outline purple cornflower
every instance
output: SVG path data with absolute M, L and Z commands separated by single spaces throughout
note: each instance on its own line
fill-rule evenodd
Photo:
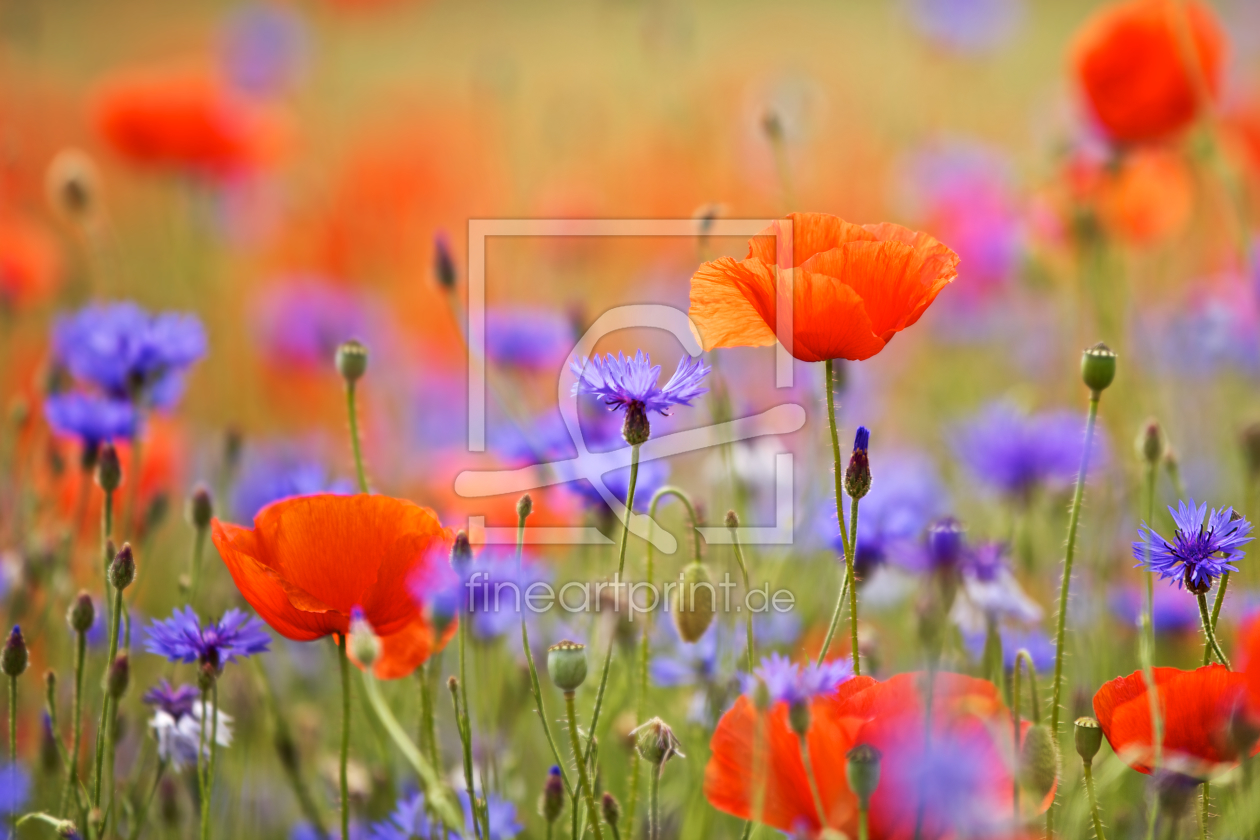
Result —
M 485 325 L 486 353 L 491 360 L 503 365 L 527 370 L 554 371 L 572 350 L 576 340 L 572 321 L 563 314 L 552 309 L 537 307 L 502 307 L 487 310 Z
M 571 363 L 570 368 L 578 379 L 572 389 L 572 395 L 587 394 L 602 398 L 610 410 L 639 410 L 667 415 L 673 406 L 690 406 L 692 401 L 708 391 L 700 383 L 711 370 L 699 358 L 683 357 L 673 375 L 663 387 L 658 384 L 661 367 L 651 365 L 650 357 L 641 350 L 631 359 L 619 352 L 615 358 L 611 353 L 602 359 L 598 356 Z
M 400 797 L 395 809 L 388 818 L 371 826 L 369 838 L 373 840 L 430 840 L 430 816 L 426 811 L 423 793 L 418 792 Z M 525 828 L 518 820 L 514 804 L 491 793 L 486 802 L 489 820 L 489 840 L 511 840 Z M 469 836 L 473 822 L 471 803 L 466 793 L 461 791 L 459 796 L 464 812 L 466 824 L 464 833 L 455 837 Z
M 1026 502 L 1037 488 L 1043 486 L 1065 486 L 1074 480 L 1079 469 L 1084 439 L 1084 421 L 1070 412 L 1054 412 L 1029 416 L 1007 402 L 997 402 L 989 406 L 963 428 L 957 438 L 956 450 L 964 465 L 978 480 L 1009 497 Z
M 58 318 L 53 329 L 53 348 L 58 361 L 78 379 L 93 384 L 111 396 L 157 407 L 170 407 L 181 395 L 183 384 L 183 372 L 206 354 L 207 340 L 201 323 L 194 315 L 169 312 L 152 315 L 132 302 L 90 305 L 71 315 Z
M 44 405 L 45 416 L 54 433 L 78 438 L 87 448 L 94 449 L 104 443 L 120 439 L 133 439 L 137 430 L 137 412 L 130 402 L 103 395 L 78 392 L 67 392 L 53 395 L 47 398 Z
M 302 69 L 308 50 L 308 39 L 303 20 L 296 11 L 283 5 L 270 3 L 251 3 L 237 9 L 228 17 L 221 36 L 220 53 L 225 74 L 237 89 L 248 94 L 265 96 L 283 93 L 290 88 Z
M 273 364 L 322 372 L 327 368 L 338 346 L 347 338 L 367 332 L 367 319 L 359 297 L 350 289 L 318 277 L 294 277 L 270 286 L 262 292 L 254 310 L 253 324 L 255 337 L 265 359 Z
M 1203 594 L 1210 590 L 1216 577 L 1227 571 L 1239 571 L 1229 562 L 1242 556 L 1241 546 L 1250 541 L 1251 523 L 1234 513 L 1233 508 L 1213 509 L 1209 516 L 1206 504 L 1196 507 L 1193 499 L 1188 503 L 1181 501 L 1176 512 L 1169 506 L 1176 528 L 1173 540 L 1169 542 L 1144 523 L 1139 528 L 1139 540 L 1132 544 L 1134 558 L 1138 560 L 1137 566 L 1159 574 L 1161 580 L 1170 580 L 1196 594 Z
M 1025 14 L 1024 0 L 907 0 L 906 4 L 913 26 L 922 36 L 943 48 L 966 54 L 982 54 L 990 52 L 1009 42 L 1021 25 Z
M 228 610 L 220 620 L 203 626 L 191 606 L 182 611 L 177 608 L 170 619 L 153 621 L 145 630 L 146 634 L 145 646 L 147 651 L 166 657 L 172 661 L 197 662 L 210 665 L 217 670 L 238 658 L 268 652 L 271 638 L 261 622 L 238 609 Z
M 1198 632 L 1201 619 L 1195 600 L 1186 598 L 1171 587 L 1158 587 L 1153 590 L 1152 621 L 1155 631 L 1163 633 Z M 1135 628 L 1141 626 L 1141 619 L 1145 606 L 1145 593 L 1141 586 L 1131 584 L 1114 587 L 1109 591 L 1108 604 L 1111 611 L 1123 623 Z
M 1026 649 L 1032 657 L 1035 668 L 1041 673 L 1052 667 L 1055 659 L 1055 646 L 1050 636 L 1041 630 L 1005 627 L 998 628 L 1002 644 L 1003 663 L 1006 670 L 1013 669 L 1015 658 L 1020 649 Z M 978 661 L 983 657 L 986 639 L 985 631 L 963 633 L 963 641 L 970 655 Z
M 251 449 L 248 457 L 244 459 L 244 467 L 233 493 L 232 506 L 238 517 L 251 520 L 266 505 L 284 498 L 322 493 L 350 494 L 354 492 L 353 484 L 345 479 L 333 479 L 326 468 L 316 460 L 303 456 L 299 450 L 289 447 L 265 448 L 256 452 Z
M 200 699 L 200 691 L 193 685 L 182 685 L 177 688 L 172 687 L 166 679 L 162 679 L 159 683 L 143 695 L 143 702 L 165 712 L 176 720 L 192 714 L 194 706 Z
M 0 763 L 0 815 L 9 816 L 16 814 L 23 809 L 30 795 L 31 787 L 31 782 L 29 774 L 20 764 L 12 763 Z
M 966 556 L 965 529 L 957 519 L 947 516 L 934 523 L 928 530 L 926 558 L 928 569 L 936 571 L 951 571 L 957 569 Z
M 791 705 L 807 702 L 818 696 L 829 694 L 853 676 L 852 662 L 848 659 L 834 659 L 820 665 L 810 662 L 802 666 L 792 662 L 781 654 L 773 653 L 769 657 L 763 658 L 752 676 L 742 674 L 744 692 L 750 694 L 754 692 L 759 681 L 765 684 L 772 702 L 785 702 Z

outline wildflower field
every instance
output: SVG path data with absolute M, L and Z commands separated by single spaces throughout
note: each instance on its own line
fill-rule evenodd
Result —
M 1260 833 L 1260 562 L 1251 556 L 1260 502 L 1260 8 L 1259 0 L 913 0 L 749 3 L 744 0 L 230 0 L 0 3 L 0 838 L 321 840 L 791 838 L 818 840 L 1240 840 Z

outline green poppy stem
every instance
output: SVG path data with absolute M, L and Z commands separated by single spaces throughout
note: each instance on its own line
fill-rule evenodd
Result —
M 1216 656 L 1220 663 L 1228 669 L 1233 670 L 1229 661 L 1218 643 L 1206 600 L 1206 593 L 1201 593 L 1196 596 L 1199 608 L 1202 626 L 1209 648 Z
M 346 389 L 347 408 L 350 434 L 358 484 L 359 492 L 366 494 L 370 492 L 362 457 L 356 407 L 356 381 L 347 379 Z

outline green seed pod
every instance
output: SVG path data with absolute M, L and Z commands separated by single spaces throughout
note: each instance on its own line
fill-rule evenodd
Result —
M 585 680 L 587 675 L 586 646 L 566 639 L 548 648 L 547 665 L 548 672 L 556 686 L 565 692 L 575 691 Z
M 870 799 L 879 785 L 882 754 L 878 749 L 866 744 L 861 744 L 851 749 L 847 754 L 846 777 L 850 788 L 857 796 L 863 807 L 868 807 Z
M 662 765 L 675 755 L 685 757 L 680 748 L 680 743 L 668 725 L 658 717 L 655 717 L 635 729 L 632 733 L 636 740 L 636 748 L 641 758 L 655 766 Z
M 121 483 L 122 477 L 122 470 L 120 461 L 115 448 L 110 442 L 101 446 L 97 457 L 95 479 L 99 487 L 108 494 L 117 490 Z
M 716 613 L 716 594 L 711 578 L 705 566 L 694 560 L 685 567 L 681 576 L 681 581 L 674 598 L 674 622 L 681 638 L 688 643 L 694 643 L 702 637 L 714 620 Z
M 1078 754 L 1084 762 L 1091 762 L 1100 750 L 1103 738 L 1103 734 L 1098 721 L 1092 717 L 1085 716 L 1077 719 L 1074 725 L 1074 733 L 1075 747 Z
M 1057 780 L 1058 768 L 1058 757 L 1056 745 L 1048 727 L 1040 723 L 1029 727 L 1025 734 L 1020 752 L 1019 767 L 1019 777 L 1021 785 L 1039 799 L 1049 793 Z
M 1105 344 L 1100 342 L 1084 351 L 1081 364 L 1082 378 L 1086 386 L 1093 392 L 1097 393 L 1103 391 L 1113 382 L 1116 371 L 1117 355 Z
M 136 566 L 132 549 L 129 543 L 125 543 L 115 556 L 109 567 L 109 577 L 111 585 L 118 590 L 124 590 L 135 580 Z
M 341 344 L 336 351 L 335 364 L 338 372 L 347 383 L 353 383 L 360 379 L 366 372 L 368 364 L 368 350 L 361 342 L 351 339 Z
M 0 671 L 10 677 L 17 677 L 26 670 L 29 660 L 28 650 L 23 636 L 19 626 L 14 626 L 9 637 L 0 653 Z
M 187 513 L 189 521 L 199 532 L 209 527 L 213 516 L 213 500 L 209 489 L 204 485 L 198 485 L 194 490 L 188 501 Z
M 94 604 L 90 595 L 85 591 L 81 591 L 71 605 L 67 614 L 67 620 L 72 630 L 80 634 L 88 632 L 92 626 L 95 618 Z

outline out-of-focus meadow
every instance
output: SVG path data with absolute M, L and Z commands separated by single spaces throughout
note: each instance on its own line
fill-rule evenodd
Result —
M 621 805 L 620 837 L 743 837 L 760 796 L 724 788 L 721 724 L 756 696 L 742 615 L 722 610 L 697 640 L 685 641 L 666 614 L 526 613 L 533 663 L 522 651 L 520 612 L 440 604 L 453 530 L 470 529 L 477 567 L 497 581 L 673 580 L 691 557 L 688 513 L 676 496 L 660 500 L 658 525 L 677 539 L 677 552 L 650 552 L 587 482 L 534 488 L 519 572 L 514 544 L 484 545 L 486 533 L 516 534 L 519 493 L 466 499 L 454 489 L 460 472 L 521 468 L 578 454 L 559 424 L 579 337 L 605 312 L 626 304 L 663 304 L 687 312 L 704 261 L 745 256 L 750 236 L 714 235 L 721 220 L 773 220 L 795 211 L 922 230 L 958 254 L 957 275 L 914 326 L 862 361 L 837 360 L 834 394 L 842 462 L 829 432 L 823 363 L 794 361 L 790 387 L 775 387 L 775 349 L 766 345 L 704 352 L 708 393 L 650 418 L 653 437 L 802 405 L 805 425 L 788 432 L 643 462 L 634 508 L 645 513 L 656 490 L 672 484 L 715 527 L 792 525 L 791 544 L 703 544 L 712 577 L 788 590 L 793 608 L 756 615 L 756 658 L 852 654 L 835 473 L 848 464 L 849 439 L 869 428 L 870 490 L 855 534 L 862 674 L 951 671 L 997 682 L 1006 737 L 1016 650 L 1026 649 L 1039 680 L 1040 705 L 1049 710 L 1061 574 L 1091 388 L 1081 385 L 1081 349 L 1102 341 L 1118 354 L 1115 384 L 1105 389 L 1074 540 L 1075 564 L 1063 643 L 1063 730 L 1109 679 L 1137 671 L 1146 582 L 1131 546 L 1144 522 L 1162 535 L 1183 528 L 1163 508 L 1182 499 L 1259 516 L 1260 481 L 1260 2 L 1143 1 L 1207 17 L 1212 32 L 1183 123 L 1132 137 L 1101 120 L 1081 86 L 1080 43 L 1090 17 L 1113 5 L 1083 0 L 900 0 L 893 2 L 0 2 L 0 605 L 20 625 L 30 661 L 0 705 L 16 711 L 16 759 L 0 758 L 0 836 L 335 838 L 347 793 L 352 838 L 441 837 L 438 788 L 464 799 L 466 838 L 596 836 L 579 785 L 562 694 L 547 676 L 548 647 L 564 639 L 586 643 L 590 676 L 576 692 L 582 740 L 598 694 L 597 755 L 583 765 Z M 288 497 L 356 492 L 343 341 L 368 349 L 350 406 L 372 492 L 430 507 L 444 528 L 433 579 L 380 572 L 380 596 L 425 627 L 394 670 L 363 679 L 350 664 L 349 769 L 340 769 L 345 638 L 350 605 L 333 609 L 301 589 L 289 560 L 220 560 L 255 538 L 207 524 L 214 517 L 247 528 L 265 505 Z M 664 236 L 490 236 L 485 254 L 486 452 L 469 452 L 468 229 L 470 219 L 687 219 L 692 235 Z M 837 790 L 834 818 L 815 819 L 805 765 L 789 739 L 787 756 L 742 745 L 797 785 L 809 817 L 765 816 L 758 837 L 777 830 L 858 835 L 842 752 L 814 760 L 824 799 Z M 205 625 L 234 609 L 261 614 L 268 651 L 205 667 L 205 633 L 182 663 L 154 622 L 189 603 Z M 1243 836 L 1255 829 L 1247 758 L 1213 756 L 1228 772 L 1183 820 L 1164 811 L 1160 830 Z M 1195 596 L 1159 579 L 1147 612 L 1154 618 L 1153 665 L 1191 669 L 1207 662 Z M 1107 746 L 1094 762 L 1106 830 L 1119 837 L 1150 836 L 1146 779 Z M 871 838 L 1042 836 L 1041 808 L 1019 821 L 933 811 L 926 824 L 897 824 L 871 810 Z M 1095 831 L 1071 735 L 1053 732 L 1060 744 L 1052 806 L 1058 834 L 1081 838 Z M 1219 642 L 1228 652 L 1260 598 L 1260 569 L 1245 555 L 1219 607 Z M 630 328 L 603 337 L 599 353 L 649 351 L 664 381 L 687 350 L 662 329 Z M 628 733 L 652 716 L 666 720 L 682 745 L 649 804 L 649 764 Z M 947 598 L 948 627 L 926 627 L 939 606 L 941 522 L 961 523 L 969 571 Z M 620 414 L 577 397 L 586 444 L 597 452 L 624 448 Z M 266 579 L 303 616 L 328 608 L 340 622 L 298 640 L 287 621 L 258 606 Z M 285 546 L 350 567 L 366 562 L 323 520 Z M 115 591 L 127 606 L 117 642 L 131 671 L 112 702 L 106 674 Z M 102 519 L 117 548 L 131 544 L 137 576 L 115 589 L 104 579 Z M 211 765 L 199 724 L 213 682 L 217 707 L 232 718 Z M 605 545 L 534 543 L 531 529 L 594 526 Z M 966 778 L 939 796 L 988 808 L 979 792 L 1018 764 Z M 792 455 L 787 520 L 776 519 L 776 454 Z M 101 445 L 114 441 L 122 483 L 102 491 Z M 156 322 L 93 307 L 131 300 L 146 312 L 195 316 Z M 61 618 L 84 590 L 95 603 L 89 630 Z M 1119 47 L 1118 64 L 1157 65 L 1148 42 Z M 380 704 L 416 744 L 439 782 L 425 779 Z M 146 694 L 164 678 L 189 693 L 176 701 Z M 629 471 L 605 476 L 624 509 Z M 911 784 L 886 756 L 884 785 Z M 76 644 L 86 644 L 81 692 L 75 690 Z M 118 363 L 130 377 L 108 385 L 99 371 Z M 67 771 L 73 731 L 80 779 Z

